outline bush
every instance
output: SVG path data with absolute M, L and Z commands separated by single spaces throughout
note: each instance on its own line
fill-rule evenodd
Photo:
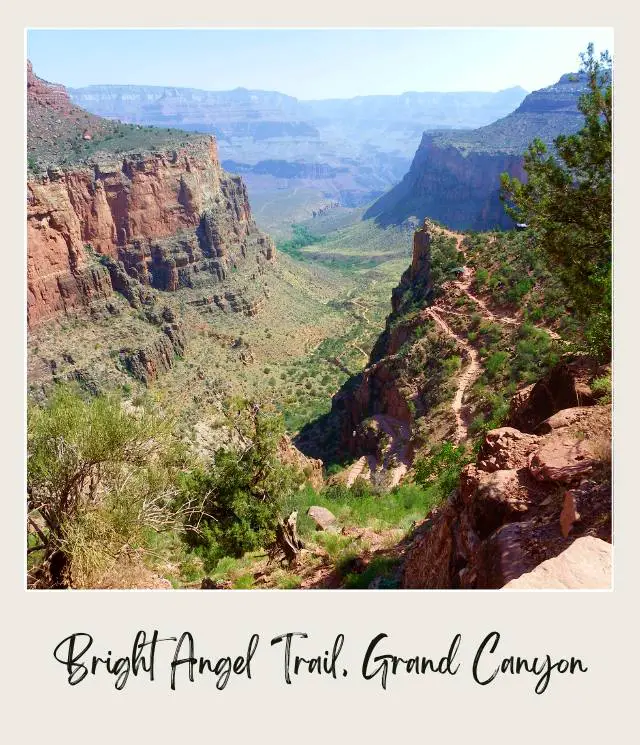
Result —
M 280 463 L 278 448 L 284 432 L 282 417 L 274 411 L 255 403 L 235 401 L 227 411 L 227 421 L 239 440 L 239 447 L 218 451 L 209 467 L 195 469 L 183 476 L 181 485 L 182 499 L 186 502 L 197 502 L 200 506 L 200 512 L 191 516 L 189 525 L 198 527 L 198 531 L 186 534 L 188 542 L 202 556 L 207 572 L 221 556 L 241 557 L 246 552 L 268 545 L 272 541 L 283 501 L 300 486 L 304 479 L 300 469 Z
M 592 391 L 597 394 L 603 395 L 599 402 L 603 404 L 611 402 L 612 396 L 612 381 L 610 376 L 604 376 L 593 380 L 591 384 Z
M 489 273 L 485 268 L 481 268 L 476 271 L 475 279 L 476 285 L 480 290 L 487 282 L 489 277 Z
M 85 398 L 76 387 L 59 385 L 46 405 L 29 404 L 27 422 L 27 463 L 28 519 L 30 531 L 38 537 L 38 543 L 30 546 L 30 552 L 38 553 L 40 560 L 33 569 L 32 578 L 38 586 L 91 586 L 125 553 L 144 548 L 146 529 L 161 530 L 179 525 L 174 500 L 174 481 L 177 470 L 183 464 L 184 452 L 171 437 L 171 422 L 144 408 L 133 414 L 124 409 L 117 395 Z
M 499 351 L 490 355 L 485 362 L 485 372 L 489 380 L 492 381 L 503 374 L 508 365 L 509 355 L 506 351 Z
M 449 442 L 443 442 L 432 449 L 428 457 L 422 457 L 417 459 L 414 465 L 416 483 L 424 487 L 431 484 L 435 486 L 441 499 L 446 498 L 458 485 L 460 473 L 463 467 L 470 459 L 463 445 L 456 446 Z

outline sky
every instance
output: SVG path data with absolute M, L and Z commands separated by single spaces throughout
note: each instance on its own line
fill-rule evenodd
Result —
M 377 94 L 398 94 L 408 91 L 496 91 L 518 85 L 530 91 L 555 83 L 562 74 L 579 69 L 579 54 L 593 41 L 597 52 L 607 49 L 613 54 L 613 28 L 526 28 L 506 27 L 490 29 L 474 28 L 447 29 L 293 29 L 271 30 L 264 29 L 34 30 L 27 31 L 27 55 L 37 76 L 72 88 L 95 84 L 134 84 L 200 88 L 208 90 L 228 90 L 239 87 L 277 91 L 303 99 L 340 98 Z

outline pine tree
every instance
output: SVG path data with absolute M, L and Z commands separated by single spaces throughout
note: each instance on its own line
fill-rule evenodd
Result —
M 582 66 L 588 89 L 580 98 L 578 107 L 585 118 L 583 127 L 576 134 L 558 137 L 554 142 L 555 153 L 549 153 L 541 140 L 534 140 L 524 157 L 524 166 L 528 177 L 525 184 L 503 173 L 501 178 L 502 198 L 508 213 L 518 222 L 527 224 L 551 270 L 557 273 L 567 290 L 577 317 L 582 321 L 590 350 L 603 359 L 611 355 L 611 265 L 612 243 L 611 233 L 612 213 L 611 178 L 612 128 L 612 61 L 607 51 L 596 58 L 591 43 L 585 53 L 581 54 Z

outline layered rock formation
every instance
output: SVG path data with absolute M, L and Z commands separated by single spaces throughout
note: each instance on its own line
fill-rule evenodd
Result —
M 465 588 L 496 589 L 507 585 L 515 587 L 539 586 L 539 575 L 549 573 L 549 565 L 519 584 L 512 581 L 534 571 L 540 564 L 560 555 L 579 537 L 590 536 L 611 544 L 611 405 L 592 405 L 560 410 L 539 424 L 532 435 L 510 427 L 504 427 L 488 433 L 475 463 L 463 469 L 458 489 L 444 506 L 434 509 L 419 528 L 403 568 L 402 586 L 406 588 Z M 584 587 L 589 578 L 574 572 L 574 579 L 563 569 L 564 587 Z M 602 586 L 601 576 L 596 586 Z
M 345 207 L 365 206 L 380 196 L 401 179 L 406 172 L 424 128 L 477 127 L 490 123 L 512 111 L 527 93 L 520 87 L 494 92 L 424 93 L 413 92 L 395 96 L 364 96 L 340 100 L 304 101 L 272 91 L 237 89 L 226 91 L 212 91 L 160 86 L 100 85 L 70 90 L 73 102 L 95 114 L 136 124 L 169 127 L 214 134 L 219 141 L 224 167 L 231 172 L 241 173 L 249 187 L 255 209 L 264 206 L 260 213 L 265 229 L 289 237 L 290 223 L 309 217 L 329 201 L 336 201 Z M 279 205 L 276 213 L 271 209 L 274 201 Z
M 498 227 L 508 227 L 511 223 L 499 198 L 500 173 L 506 172 L 520 179 L 524 178 L 523 160 L 521 154 L 471 152 L 467 155 L 453 145 L 442 145 L 434 135 L 424 134 L 409 171 L 400 183 L 382 197 L 365 213 L 365 217 L 375 217 L 380 225 L 398 224 L 413 216 L 420 218 L 428 216 L 456 229 L 488 230 Z
M 556 84 L 529 94 L 513 113 L 489 125 L 471 131 L 439 132 L 425 132 L 409 171 L 400 183 L 374 203 L 364 216 L 375 218 L 381 225 L 398 224 L 411 217 L 422 219 L 427 216 L 458 230 L 484 230 L 511 226 L 512 222 L 505 213 L 499 198 L 499 175 L 504 172 L 521 179 L 525 178 L 522 155 L 535 137 L 550 145 L 558 135 L 573 133 L 582 126 L 583 118 L 577 108 L 578 99 L 586 87 L 584 75 L 563 75 Z
M 96 152 L 85 162 L 62 168 L 48 168 L 45 174 L 31 174 L 27 184 L 28 254 L 28 321 L 30 328 L 56 315 L 89 305 L 95 298 L 105 297 L 113 290 L 114 269 L 100 263 L 100 257 L 111 257 L 127 275 L 142 284 L 171 292 L 179 287 L 224 281 L 231 269 L 245 263 L 255 273 L 275 257 L 273 241 L 258 231 L 251 215 L 246 189 L 240 178 L 226 174 L 220 166 L 215 139 L 206 136 L 191 139 L 181 147 L 122 154 Z M 64 107 L 65 93 L 59 86 L 46 95 L 46 83 L 39 81 L 30 84 L 28 104 L 41 113 L 42 106 Z
M 345 450 L 354 455 L 380 452 L 389 428 L 407 435 L 416 419 L 428 413 L 436 404 L 440 396 L 443 382 L 442 361 L 456 350 L 453 342 L 432 330 L 428 332 L 430 322 L 425 310 L 430 303 L 433 289 L 431 266 L 431 236 L 427 222 L 414 233 L 412 260 L 392 294 L 392 313 L 387 317 L 385 328 L 373 347 L 368 365 L 361 374 L 353 379 L 334 397 L 333 410 L 341 421 L 341 442 Z

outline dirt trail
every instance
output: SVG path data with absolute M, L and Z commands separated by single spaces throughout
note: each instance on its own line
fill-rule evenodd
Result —
M 384 415 L 374 415 L 372 418 L 389 438 L 389 444 L 380 463 L 373 455 L 363 456 L 352 465 L 345 474 L 346 484 L 350 487 L 359 476 L 369 479 L 377 472 L 384 470 L 391 485 L 396 486 L 405 474 L 410 465 L 407 453 L 410 431 L 409 425 Z M 465 335 L 456 333 L 442 315 L 467 316 L 469 315 L 433 305 L 424 311 L 425 316 L 429 316 L 444 333 L 455 340 L 458 346 L 464 350 L 467 363 L 459 377 L 455 394 L 451 406 L 456 421 L 455 444 L 459 444 L 468 439 L 469 412 L 464 403 L 465 394 L 482 372 L 479 355 L 476 349 L 470 344 Z M 519 326 L 520 320 L 506 313 L 495 312 L 489 309 L 485 301 L 473 294 L 470 289 L 476 272 L 465 264 L 461 278 L 451 283 L 461 290 L 477 307 L 485 319 L 502 325 Z M 464 235 L 447 229 L 437 227 L 440 232 L 456 240 L 456 248 L 463 256 L 462 245 Z M 549 329 L 543 328 L 553 339 L 559 339 L 558 335 Z M 361 304 L 357 301 L 353 301 L 357 305 Z
M 500 323 L 504 325 L 516 326 L 520 325 L 521 320 L 504 312 L 494 312 L 490 310 L 484 300 L 472 293 L 470 289 L 476 272 L 469 267 L 464 266 L 464 271 L 460 279 L 453 282 L 453 284 L 463 291 L 481 310 L 484 316 L 493 322 Z M 456 239 L 456 249 L 462 253 L 461 245 L 464 239 L 464 235 L 452 231 L 445 228 L 438 228 L 443 234 Z M 554 331 L 544 326 L 535 326 L 546 333 L 553 339 L 558 341 L 562 341 L 561 337 Z M 451 315 L 460 315 L 448 310 L 443 311 Z M 496 241 L 493 237 L 490 242 Z
M 459 444 L 468 438 L 468 428 L 466 419 L 463 415 L 463 399 L 466 391 L 480 375 L 481 371 L 478 353 L 463 336 L 455 333 L 448 324 L 444 321 L 435 308 L 428 308 L 427 313 L 446 334 L 455 339 L 458 344 L 467 352 L 470 362 L 459 378 L 455 395 L 451 406 L 456 419 L 456 431 L 454 439 L 455 444 Z
M 355 313 L 356 317 L 361 318 L 368 326 L 372 325 L 370 319 L 366 316 L 368 309 L 360 300 L 351 298 L 350 301 L 359 311 L 360 309 L 360 315 L 356 314 Z
M 478 352 L 474 349 L 464 336 L 458 334 L 446 323 L 441 314 L 446 314 L 459 316 L 464 314 L 436 306 L 427 309 L 427 314 L 431 316 L 440 328 L 449 336 L 456 339 L 457 343 L 467 351 L 470 362 L 460 377 L 452 405 L 452 409 L 456 418 L 456 432 L 455 439 L 457 445 L 468 437 L 468 427 L 465 419 L 463 401 L 465 391 L 469 388 L 481 373 L 481 369 Z M 476 272 L 465 264 L 461 278 L 453 282 L 465 295 L 475 303 L 484 317 L 493 322 L 503 325 L 516 326 L 520 325 L 520 320 L 506 313 L 496 313 L 489 309 L 485 301 L 473 294 L 470 289 Z M 459 252 L 463 253 L 461 246 L 465 236 L 443 228 L 438 228 L 443 234 L 456 239 L 456 247 Z M 559 334 L 551 330 L 543 327 L 537 327 L 544 331 L 553 339 L 560 340 Z
M 460 376 L 452 404 L 452 408 L 456 421 L 455 444 L 459 444 L 468 438 L 468 429 L 467 418 L 464 414 L 463 396 L 467 390 L 480 375 L 481 369 L 478 353 L 463 335 L 456 333 L 440 315 L 444 312 L 450 312 L 433 305 L 425 311 L 447 335 L 456 340 L 457 344 L 465 350 L 469 360 L 468 364 Z M 489 310 L 484 302 L 472 294 L 469 289 L 473 279 L 474 271 L 465 266 L 462 278 L 454 282 L 470 299 L 476 303 L 486 317 L 493 321 L 506 322 L 515 322 L 515 319 L 499 319 Z M 443 234 L 456 239 L 456 249 L 463 254 L 461 246 L 465 235 L 445 229 L 440 229 Z
M 472 283 L 475 275 L 475 271 L 465 266 L 461 278 L 453 282 L 454 286 L 458 287 L 469 298 L 478 306 L 482 313 L 488 320 L 506 325 L 510 325 L 515 326 L 519 324 L 518 319 L 505 313 L 497 314 L 490 310 L 484 301 L 472 293 L 470 289 Z

